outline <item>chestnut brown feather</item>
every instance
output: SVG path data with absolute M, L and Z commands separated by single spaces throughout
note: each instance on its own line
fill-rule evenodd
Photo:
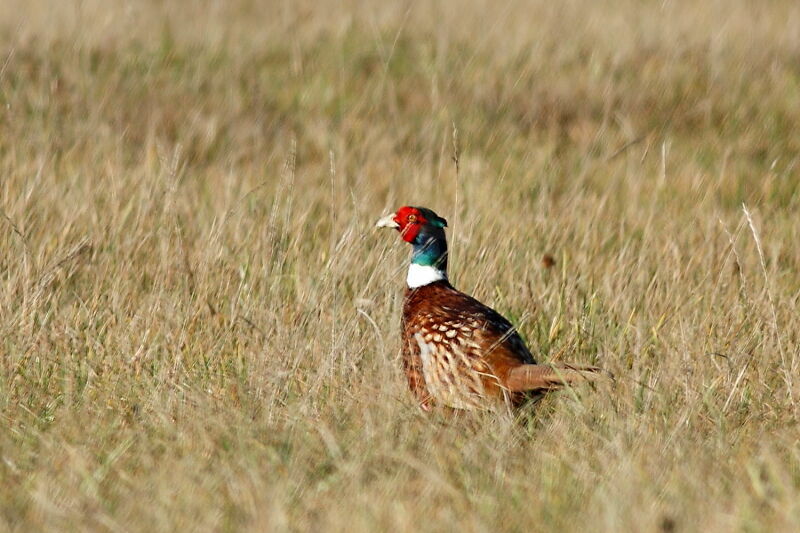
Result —
M 524 391 L 546 391 L 560 388 L 566 385 L 586 381 L 592 381 L 601 377 L 601 370 L 597 367 L 568 365 L 570 364 L 546 365 L 535 364 L 537 365 L 524 365 L 511 369 L 505 380 L 504 384 L 511 392 Z
M 539 365 L 511 323 L 494 310 L 452 287 L 446 279 L 414 289 L 406 289 L 403 313 L 403 361 L 410 388 L 424 409 L 429 409 L 435 402 L 452 408 L 471 409 L 485 407 L 487 398 L 505 399 L 513 404 L 519 404 L 529 392 L 544 392 L 583 380 L 590 380 L 597 376 L 599 369 L 565 364 L 553 365 Z
M 396 229 L 413 248 L 403 308 L 403 364 L 410 388 L 422 408 L 428 410 L 436 403 L 453 408 L 470 409 L 485 407 L 487 398 L 501 399 L 515 405 L 534 394 L 541 393 L 596 376 L 599 369 L 565 364 L 539 365 L 512 324 L 496 311 L 452 287 L 447 278 L 447 249 L 445 231 L 446 221 L 431 210 L 421 207 L 403 206 L 395 214 L 382 217 L 375 226 Z

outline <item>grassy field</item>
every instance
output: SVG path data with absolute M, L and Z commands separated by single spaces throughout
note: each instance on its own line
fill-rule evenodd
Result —
M 0 8 L 0 531 L 655 531 L 797 531 L 800 527 L 800 217 L 800 5 L 792 1 L 566 1 L 348 2 L 13 0 Z M 560 392 L 523 413 L 422 414 L 410 399 L 400 367 L 399 318 L 408 250 L 394 235 L 373 230 L 376 218 L 404 204 L 429 206 L 449 219 L 453 283 L 512 317 L 538 357 L 601 365 L 619 376 L 615 383 Z M 546 253 L 556 258 L 555 268 L 542 266 Z

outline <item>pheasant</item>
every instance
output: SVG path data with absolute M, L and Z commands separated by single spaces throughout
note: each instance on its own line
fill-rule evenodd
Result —
M 403 306 L 402 328 L 403 338 L 403 364 L 410 388 L 422 409 L 427 411 L 437 404 L 456 409 L 479 409 L 489 407 L 493 398 L 516 406 L 532 395 L 536 396 L 581 380 L 590 380 L 598 376 L 599 368 L 566 364 L 548 365 L 538 364 L 522 339 L 510 322 L 494 310 L 451 286 L 447 276 L 447 245 L 445 233 L 446 220 L 428 208 L 404 206 L 394 213 L 380 219 L 375 226 L 396 229 L 404 241 L 413 245 Z

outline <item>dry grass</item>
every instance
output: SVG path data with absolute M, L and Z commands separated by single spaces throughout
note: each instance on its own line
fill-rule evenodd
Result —
M 407 530 L 520 531 L 797 531 L 800 527 L 799 245 L 800 6 L 790 1 L 633 2 L 373 2 L 129 2 L 37 0 L 0 5 L 0 484 L 0 528 L 11 531 Z M 420 414 L 409 399 L 399 367 L 399 311 L 406 253 L 394 236 L 372 231 L 375 218 L 400 204 L 427 204 L 451 220 L 453 281 L 513 318 L 541 357 L 599 364 L 621 376 L 615 385 L 558 394 L 516 419 L 499 412 L 453 418 Z M 455 128 L 461 168 L 452 163 Z M 545 253 L 557 259 L 554 269 L 542 268 Z

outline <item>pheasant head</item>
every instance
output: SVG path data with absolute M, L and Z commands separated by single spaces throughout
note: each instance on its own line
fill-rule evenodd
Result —
M 447 221 L 431 210 L 423 207 L 403 206 L 396 213 L 388 215 L 378 220 L 376 227 L 392 228 L 396 229 L 404 241 L 412 245 L 412 255 L 407 280 L 408 287 L 414 289 L 441 280 L 447 280 L 447 244 L 444 229 L 447 225 Z

